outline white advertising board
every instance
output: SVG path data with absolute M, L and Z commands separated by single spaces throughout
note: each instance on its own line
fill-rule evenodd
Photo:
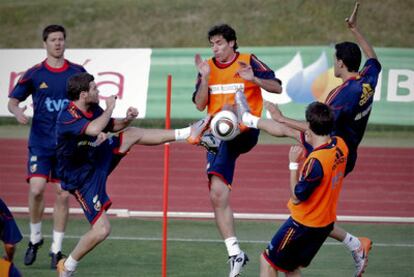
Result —
M 131 106 L 136 107 L 139 111 L 139 117 L 144 119 L 146 112 L 147 95 L 149 78 L 151 55 L 151 49 L 69 49 L 65 51 L 65 58 L 74 63 L 83 65 L 88 72 L 94 75 L 101 97 L 101 107 L 105 107 L 104 98 L 111 95 L 118 95 L 117 105 L 112 116 L 121 118 L 125 116 L 127 108 Z M 12 116 L 7 109 L 8 96 L 14 86 L 25 71 L 36 64 L 40 63 L 45 59 L 46 53 L 44 49 L 0 49 L 0 116 Z M 30 96 L 22 105 L 27 105 L 28 108 L 26 114 L 31 116 L 33 112 L 31 105 L 32 101 Z

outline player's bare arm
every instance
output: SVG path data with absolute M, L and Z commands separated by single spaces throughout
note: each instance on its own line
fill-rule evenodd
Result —
M 238 62 L 240 67 L 238 71 L 237 71 L 240 77 L 248 81 L 252 82 L 256 84 L 267 91 L 271 93 L 280 93 L 282 92 L 282 88 L 279 82 L 273 79 L 262 79 L 255 76 L 252 68 L 250 64 L 240 61 Z
M 106 98 L 106 108 L 102 115 L 90 122 L 85 131 L 85 135 L 86 134 L 90 136 L 98 136 L 103 130 L 106 127 L 110 120 L 114 109 L 115 107 L 116 99 L 115 95 L 110 97 Z
M 207 61 L 202 59 L 200 55 L 196 53 L 195 58 L 195 64 L 198 71 L 200 75 L 200 82 L 195 97 L 195 101 L 196 107 L 199 111 L 203 111 L 207 105 L 208 103 L 208 82 L 210 74 L 210 67 Z
M 264 107 L 268 110 L 270 114 L 272 119 L 277 122 L 285 124 L 289 127 L 297 130 L 301 132 L 305 132 L 308 128 L 308 124 L 304 121 L 300 121 L 285 117 L 282 113 L 277 105 L 273 103 L 266 101 L 264 101 Z
M 290 175 L 290 186 L 292 203 L 294 204 L 298 204 L 301 202 L 300 201 L 296 196 L 295 192 L 295 188 L 298 182 L 298 168 L 299 163 L 303 156 L 303 147 L 299 145 L 292 145 L 289 152 L 289 157 L 290 165 L 289 163 Z
M 123 119 L 115 119 L 112 131 L 117 132 L 122 130 L 129 126 L 136 117 L 137 119 L 137 117 L 139 113 L 137 109 L 138 108 L 130 107 L 129 107 L 126 113 L 126 117 Z
M 349 17 L 345 19 L 346 22 L 348 27 L 353 34 L 358 44 L 362 49 L 367 58 L 373 58 L 377 59 L 377 56 L 373 48 L 361 33 L 358 28 L 357 21 L 357 17 L 359 5 L 360 5 L 359 2 L 356 2 L 352 13 Z
M 29 120 L 27 116 L 24 113 L 27 108 L 27 106 L 26 105 L 22 107 L 19 106 L 20 102 L 18 99 L 14 98 L 9 98 L 8 105 L 8 109 L 15 117 L 18 122 L 22 124 L 28 124 Z

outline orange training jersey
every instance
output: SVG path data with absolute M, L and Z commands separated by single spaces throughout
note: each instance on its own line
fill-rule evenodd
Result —
M 208 84 L 209 86 L 209 96 L 208 113 L 212 115 L 216 114 L 218 112 L 227 104 L 232 106 L 234 103 L 234 99 L 235 93 L 238 88 L 243 88 L 248 103 L 252 114 L 260 117 L 262 112 L 263 102 L 260 87 L 252 82 L 245 80 L 239 76 L 237 72 L 239 68 L 238 62 L 241 61 L 250 64 L 251 54 L 247 54 L 237 53 L 237 57 L 231 64 L 224 67 L 220 67 L 214 63 L 213 59 L 209 59 L 208 61 L 210 68 L 210 76 Z
M 288 205 L 292 218 L 303 225 L 310 227 L 324 227 L 336 221 L 336 208 L 344 176 L 348 153 L 348 149 L 343 139 L 339 137 L 333 137 L 330 144 L 337 143 L 331 147 L 319 148 L 310 153 L 305 162 L 301 173 L 301 177 L 308 175 L 307 171 L 310 167 L 306 165 L 315 159 L 319 161 L 322 166 L 323 172 L 323 176 L 320 183 L 306 200 L 296 205 L 290 199 Z

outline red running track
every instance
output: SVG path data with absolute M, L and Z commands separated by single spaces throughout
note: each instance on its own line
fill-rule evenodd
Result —
M 356 168 L 345 180 L 337 215 L 370 216 L 389 216 L 414 217 L 414 149 L 394 148 L 361 147 Z M 258 145 L 251 152 L 240 157 L 237 165 L 231 200 L 234 211 L 240 213 L 288 213 L 286 203 L 289 196 L 288 185 L 288 145 Z M 124 159 L 108 179 L 107 190 L 113 202 L 112 208 L 140 211 L 162 211 L 163 160 L 164 146 L 136 146 Z M 169 210 L 179 212 L 211 212 L 205 168 L 205 152 L 203 148 L 180 143 L 172 143 L 170 149 Z M 0 195 L 9 206 L 27 206 L 27 194 L 28 186 L 25 182 L 27 148 L 25 139 L 0 139 Z M 54 188 L 49 188 L 46 192 L 46 207 L 52 207 L 54 199 Z M 75 200 L 71 198 L 71 207 L 79 207 Z

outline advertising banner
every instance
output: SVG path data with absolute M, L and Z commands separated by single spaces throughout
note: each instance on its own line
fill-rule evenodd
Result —
M 104 99 L 110 95 L 117 95 L 117 103 L 113 115 L 115 117 L 125 117 L 126 110 L 130 105 L 139 109 L 139 117 L 145 117 L 149 76 L 151 49 L 69 49 L 65 51 L 65 57 L 70 61 L 84 66 L 87 71 L 94 75 L 100 94 L 101 102 L 101 106 L 104 107 L 105 103 Z M 10 93 L 14 86 L 27 69 L 43 61 L 45 58 L 46 53 L 44 49 L 0 49 L 0 59 L 1 63 L 0 72 L 0 116 L 12 116 L 7 109 L 8 94 Z M 30 96 L 22 105 L 27 105 L 27 115 L 32 115 L 33 111 L 31 105 L 32 101 Z M 55 103 L 51 100 L 47 104 L 61 107 L 62 103 Z
M 240 48 L 240 52 L 253 53 L 275 71 L 276 75 L 283 83 L 283 93 L 278 95 L 262 91 L 265 99 L 279 104 L 282 111 L 288 116 L 297 119 L 304 119 L 304 111 L 307 104 L 313 101 L 323 101 L 330 90 L 342 83 L 342 80 L 335 78 L 333 72 L 333 63 L 334 47 L 306 47 L 290 46 L 288 47 L 258 47 Z M 201 48 L 190 48 L 186 49 L 153 49 L 151 60 L 151 70 L 148 100 L 148 117 L 163 118 L 165 111 L 165 83 L 167 73 L 173 76 L 172 109 L 172 116 L 178 118 L 198 118 L 205 114 L 197 111 L 191 100 L 195 87 L 197 72 L 194 63 L 194 54 L 199 53 L 205 60 L 213 55 L 211 49 Z M 368 123 L 392 125 L 409 125 L 414 126 L 414 49 L 388 48 L 374 48 L 382 65 L 382 69 L 375 92 L 373 109 Z M 365 61 L 363 57 L 361 69 Z
M 172 118 L 200 118 L 206 113 L 197 111 L 191 99 L 195 88 L 197 73 L 194 63 L 194 55 L 198 52 L 205 60 L 213 55 L 210 48 L 173 48 L 169 49 L 68 49 L 64 55 L 71 61 L 82 65 L 95 76 L 101 95 L 102 107 L 106 96 L 115 94 L 119 96 L 114 116 L 123 117 L 129 105 L 138 108 L 140 118 L 163 118 L 165 114 L 166 89 L 167 75 L 172 74 Z M 290 46 L 288 47 L 252 47 L 240 48 L 240 52 L 252 53 L 274 70 L 277 77 L 283 81 L 283 93 L 278 95 L 262 91 L 265 99 L 279 104 L 282 111 L 288 116 L 298 119 L 303 119 L 306 105 L 313 101 L 323 101 L 329 92 L 343 81 L 333 76 L 333 61 L 334 47 L 313 46 L 309 47 Z M 374 104 L 369 123 L 381 124 L 414 126 L 414 49 L 404 48 L 375 48 L 382 67 L 374 97 Z M 0 116 L 12 116 L 7 110 L 8 94 L 26 69 L 45 59 L 45 49 L 0 49 Z

